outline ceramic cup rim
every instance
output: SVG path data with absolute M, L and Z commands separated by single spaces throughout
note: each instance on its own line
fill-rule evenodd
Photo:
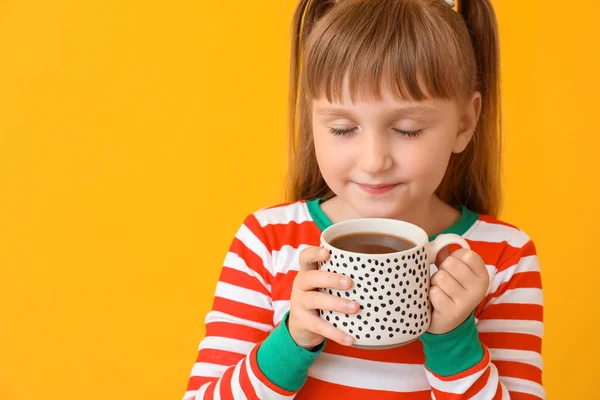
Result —
M 360 218 L 339 222 L 332 225 L 327 228 L 322 232 L 320 237 L 322 245 L 329 248 L 334 249 L 345 254 L 367 257 L 388 257 L 394 255 L 401 255 L 404 253 L 411 253 L 429 243 L 429 239 L 425 231 L 417 225 L 405 221 L 385 218 Z M 380 253 L 374 254 L 355 252 L 342 249 L 331 245 L 331 241 L 340 236 L 352 233 L 379 234 L 383 233 L 398 236 L 404 239 L 410 240 L 416 245 L 405 250 L 387 253 Z M 383 225 L 395 225 L 398 231 L 403 233 L 393 232 L 382 232 L 377 228 Z M 351 228 L 359 224 L 362 225 L 369 224 L 373 224 L 374 229 L 363 229 Z M 407 235 L 401 228 L 413 230 L 412 235 Z M 334 234 L 337 230 L 343 230 L 341 232 Z

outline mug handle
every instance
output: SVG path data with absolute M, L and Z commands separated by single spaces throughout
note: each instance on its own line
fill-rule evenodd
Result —
M 428 258 L 428 263 L 435 263 L 439 251 L 449 245 L 454 244 L 458 245 L 466 249 L 470 249 L 470 247 L 466 240 L 462 237 L 458 235 L 454 234 L 439 234 L 433 241 L 428 243 L 426 246 Z

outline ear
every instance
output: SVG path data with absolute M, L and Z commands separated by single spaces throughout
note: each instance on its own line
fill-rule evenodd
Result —
M 453 148 L 453 153 L 460 153 L 465 150 L 465 149 L 471 140 L 475 132 L 481 111 L 481 105 L 482 101 L 480 92 L 475 91 L 471 97 L 465 102 L 462 109 L 459 123 L 459 127 L 456 138 L 455 144 Z

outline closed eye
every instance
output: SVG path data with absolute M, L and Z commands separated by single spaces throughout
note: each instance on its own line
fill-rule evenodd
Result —
M 423 129 L 411 131 L 401 130 L 392 127 L 392 131 L 397 134 L 408 137 L 415 137 L 423 133 Z M 353 128 L 341 129 L 331 128 L 329 132 L 335 136 L 341 136 L 349 134 L 354 132 L 359 128 L 355 127 Z

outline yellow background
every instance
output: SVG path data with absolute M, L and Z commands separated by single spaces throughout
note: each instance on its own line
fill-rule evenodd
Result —
M 244 215 L 281 200 L 286 160 L 285 127 L 289 23 L 295 0 L 169 1 L 3 0 L 0 11 L 0 400 L 177 399 L 183 395 L 223 257 Z M 600 220 L 597 203 L 599 132 L 597 127 L 600 59 L 597 45 L 600 5 L 592 0 L 562 6 L 559 1 L 495 1 L 501 28 L 504 108 L 506 197 L 503 218 L 523 228 L 536 242 L 541 260 L 546 301 L 545 385 L 551 399 L 600 399 L 598 330 L 600 301 L 596 289 L 600 274 L 596 253 Z

